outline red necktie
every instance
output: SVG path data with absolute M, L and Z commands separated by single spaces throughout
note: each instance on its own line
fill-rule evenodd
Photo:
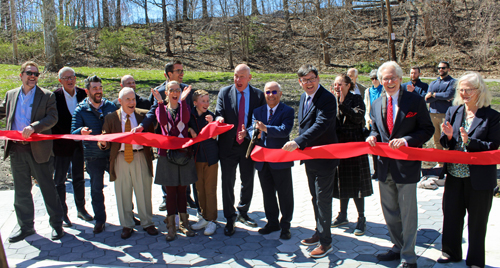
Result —
M 241 96 L 239 105 L 238 116 L 238 126 L 236 135 L 236 139 L 239 144 L 243 143 L 243 139 L 239 139 L 238 137 L 238 133 L 242 130 L 242 125 L 244 124 L 245 110 L 245 98 L 243 92 L 241 92 Z
M 389 96 L 389 101 L 387 108 L 387 124 L 389 132 L 389 134 L 392 134 L 393 129 L 394 125 L 393 120 L 393 107 L 392 98 L 393 97 Z

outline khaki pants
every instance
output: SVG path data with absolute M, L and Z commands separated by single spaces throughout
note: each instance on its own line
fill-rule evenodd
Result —
M 198 200 L 201 210 L 204 219 L 208 221 L 213 221 L 217 220 L 217 183 L 218 167 L 218 163 L 209 166 L 207 162 L 196 162 L 196 168 L 198 179 L 196 183 L 196 188 L 198 192 Z
M 146 160 L 142 151 L 134 152 L 134 159 L 130 164 L 125 161 L 123 152 L 118 153 L 115 164 L 116 179 L 115 184 L 115 190 L 120 223 L 121 226 L 133 229 L 135 225 L 133 218 L 133 210 L 132 193 L 135 192 L 138 212 L 142 227 L 146 228 L 154 224 L 152 220 L 152 203 L 151 199 L 152 187 L 152 174 L 150 174 Z
M 436 149 L 444 150 L 440 143 L 441 131 L 441 125 L 444 123 L 445 119 L 445 114 L 442 114 L 432 113 L 430 114 L 433 125 L 435 128 L 433 139 L 435 146 Z

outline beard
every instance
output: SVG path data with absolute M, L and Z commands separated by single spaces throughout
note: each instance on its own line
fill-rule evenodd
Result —
M 101 103 L 102 99 L 102 94 L 100 93 L 96 93 L 90 96 L 91 100 L 95 103 Z M 96 95 L 100 95 L 99 96 L 97 99 Z

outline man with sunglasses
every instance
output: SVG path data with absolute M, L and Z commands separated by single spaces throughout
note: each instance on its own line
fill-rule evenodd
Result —
M 78 104 L 73 115 L 71 130 L 72 134 L 91 135 L 101 135 L 105 116 L 117 110 L 117 108 L 114 104 L 103 97 L 103 89 L 101 79 L 95 75 L 85 79 L 85 90 L 88 97 Z M 92 206 L 94 213 L 95 225 L 93 231 L 95 234 L 100 233 L 105 229 L 106 216 L 103 191 L 104 185 L 103 177 L 106 170 L 109 174 L 109 160 L 110 154 L 109 150 L 105 151 L 100 149 L 96 141 L 83 141 L 84 155 L 85 164 L 90 177 Z
M 409 91 L 409 92 L 413 92 L 425 98 L 426 95 L 428 91 L 429 86 L 428 84 L 423 82 L 419 79 L 420 73 L 420 67 L 416 66 L 412 66 L 414 67 L 411 67 L 410 76 L 410 81 L 401 85 L 403 89 Z
M 60 239 L 65 234 L 62 227 L 63 210 L 52 177 L 54 169 L 54 155 L 52 150 L 53 140 L 39 141 L 13 141 L 5 140 L 4 159 L 10 156 L 10 160 L 15 192 L 14 207 L 20 229 L 12 234 L 9 238 L 10 243 L 18 242 L 35 233 L 34 224 L 34 208 L 32 194 L 32 175 L 37 181 L 40 188 L 49 217 L 49 222 L 53 230 L 51 236 L 52 240 Z M 39 74 L 38 66 L 35 62 L 27 61 L 21 67 L 21 74 L 22 86 L 7 92 L 5 98 L 0 106 L 0 119 L 6 117 L 6 130 L 12 130 L 21 132 L 24 139 L 29 138 L 33 133 L 52 134 L 51 130 L 58 120 L 55 96 L 52 92 L 41 88 L 37 86 Z
M 54 180 L 64 211 L 64 227 L 71 227 L 72 224 L 68 216 L 68 208 L 66 202 L 66 175 L 71 164 L 71 174 L 74 197 L 75 204 L 78 212 L 77 217 L 86 221 L 92 221 L 93 217 L 89 215 L 85 208 L 85 192 L 84 169 L 83 146 L 81 141 L 77 141 L 66 139 L 55 139 L 53 149 L 55 156 L 55 167 Z M 59 82 L 63 85 L 54 92 L 58 114 L 58 121 L 52 129 L 52 134 L 71 134 L 71 126 L 72 116 L 78 104 L 87 97 L 85 90 L 76 86 L 76 78 L 75 71 L 69 67 L 64 67 L 58 72 Z
M 445 61 L 441 61 L 438 65 L 437 70 L 438 68 L 439 77 L 429 85 L 428 93 L 425 96 L 425 101 L 430 104 L 429 110 L 435 130 L 433 137 L 434 145 L 436 149 L 443 150 L 441 143 L 440 145 L 441 129 L 441 124 L 443 124 L 445 119 L 445 115 L 448 109 L 452 104 L 455 93 L 455 87 L 454 85 L 456 80 L 449 75 L 450 67 L 449 63 Z M 439 168 L 443 167 L 443 163 L 438 163 L 434 168 Z

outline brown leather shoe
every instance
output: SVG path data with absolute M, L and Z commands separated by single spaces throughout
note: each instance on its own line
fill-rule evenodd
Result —
M 142 229 L 147 232 L 149 235 L 153 236 L 158 235 L 158 231 L 156 227 L 154 225 L 150 225 L 152 226 L 149 226 L 145 228 Z
M 133 232 L 133 229 L 125 227 L 124 227 L 122 231 L 121 236 L 122 239 L 126 239 L 130 238 Z
M 325 257 L 328 253 L 332 252 L 333 249 L 331 245 L 324 246 L 320 244 L 314 250 L 310 252 L 310 257 L 313 258 L 320 258 Z
M 105 229 L 105 223 L 96 223 L 93 230 L 93 233 L 96 234 L 103 232 Z
M 316 245 L 318 244 L 320 239 L 318 235 L 316 233 L 310 238 L 308 238 L 301 241 L 302 244 L 307 246 L 311 246 Z

